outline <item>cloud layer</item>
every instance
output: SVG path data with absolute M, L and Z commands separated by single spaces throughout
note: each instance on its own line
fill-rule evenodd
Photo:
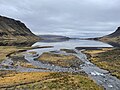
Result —
M 87 36 L 94 37 L 98 35 L 99 36 L 101 36 L 109 33 L 116 29 L 120 24 L 120 0 L 0 0 L 0 14 L 3 15 L 8 16 L 13 18 L 18 19 L 24 22 L 34 33 L 39 34 L 54 34 L 71 36 L 75 37 L 80 36 Z

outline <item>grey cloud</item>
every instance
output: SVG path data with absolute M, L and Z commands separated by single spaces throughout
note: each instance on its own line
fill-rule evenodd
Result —
M 80 35 L 87 33 L 88 34 L 89 32 L 92 36 L 92 33 L 97 33 L 99 36 L 107 34 L 111 32 L 117 28 L 120 24 L 120 17 L 119 19 L 120 13 L 120 7 L 119 9 L 120 4 L 120 0 L 30 0 L 0 0 L 0 14 L 3 15 L 8 16 L 13 18 L 18 19 L 26 23 L 26 24 L 34 33 L 39 34 L 56 34 L 74 36 L 79 34 Z

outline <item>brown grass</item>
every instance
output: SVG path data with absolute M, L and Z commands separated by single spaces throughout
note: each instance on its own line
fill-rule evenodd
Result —
M 41 61 L 50 63 L 55 64 L 60 66 L 64 66 L 69 67 L 74 66 L 74 64 L 80 64 L 83 62 L 78 59 L 80 58 L 75 57 L 77 56 L 71 55 L 57 54 L 52 53 L 48 52 L 44 53 L 37 59 Z
M 9 76 L 2 79 L 2 81 L 0 81 L 0 85 L 2 86 L 11 88 L 11 90 L 103 90 L 103 88 L 97 85 L 96 84 L 93 80 L 90 79 L 86 76 L 76 74 L 66 73 L 44 73 L 40 72 L 42 73 L 34 72 L 36 73 L 19 73 L 15 75 L 9 75 Z M 13 87 L 9 87 L 11 86 L 13 85 Z
M 109 71 L 110 71 L 111 74 L 119 78 L 120 80 L 120 54 L 119 56 L 120 52 L 120 49 L 115 49 L 111 50 L 99 50 L 101 51 L 93 50 L 88 51 L 90 50 L 88 50 L 84 52 L 91 55 L 90 60 L 92 62 L 101 68 L 105 69 Z
M 8 55 L 8 54 L 18 50 L 16 47 L 12 46 L 0 46 L 0 62 L 4 60 L 5 58 L 6 60 L 6 55 Z
M 37 82 L 46 78 L 43 77 L 50 75 L 50 73 L 48 72 L 31 72 L 27 73 L 29 72 L 25 72 L 23 73 L 14 73 L 5 75 L 4 79 L 3 77 L 0 77 L 0 88 L 7 87 L 15 86 L 19 85 L 23 85 L 28 83 Z

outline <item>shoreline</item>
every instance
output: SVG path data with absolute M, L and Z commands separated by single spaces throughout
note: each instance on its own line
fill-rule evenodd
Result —
M 78 88 L 79 89 L 81 88 L 79 87 L 89 89 L 90 85 L 92 89 L 93 90 L 103 90 L 103 87 L 99 85 L 96 84 L 98 83 L 96 83 L 82 71 L 81 73 L 81 70 L 78 74 L 77 72 L 75 73 L 74 71 L 74 73 L 66 71 L 67 72 L 60 72 L 51 71 L 47 72 L 44 72 L 46 73 L 42 72 L 18 72 L 14 74 L 14 72 L 11 74 L 10 75 L 8 71 L 8 74 L 4 75 L 4 73 L 2 77 L 4 77 L 0 82 L 0 86 L 4 86 L 5 85 L 4 89 L 5 88 L 9 87 L 7 88 L 9 88 L 10 85 L 12 89 L 15 86 L 15 88 L 20 88 L 24 86 L 25 88 L 29 88 L 29 89 L 33 87 L 27 87 L 32 84 L 33 85 L 38 86 L 42 84 L 44 85 L 45 84 L 45 85 L 48 89 L 49 90 L 49 88 L 54 88 L 53 85 L 56 87 L 58 84 L 62 90 L 62 88 L 64 84 L 64 88 L 71 89 L 71 88 L 76 89 Z M 44 78 L 44 76 L 41 82 L 37 80 L 41 80 L 42 76 L 40 75 L 43 75 L 43 77 L 45 73 L 46 74 L 47 73 L 47 75 L 45 75 L 45 77 L 49 77 L 45 80 L 43 80 Z M 54 75 L 52 74 L 53 75 L 50 74 L 51 72 L 55 74 Z M 17 84 L 14 84 L 15 81 L 13 81 L 16 80 L 16 83 Z M 33 81 L 33 83 L 28 83 L 32 81 Z M 19 76 L 21 75 L 21 77 L 17 77 Z M 11 79 L 15 79 L 13 80 L 9 80 Z M 4 84 L 2 83 L 3 81 L 4 83 Z M 7 79 L 7 84 L 6 82 Z M 45 81 L 46 83 L 44 83 Z M 57 85 L 56 83 L 57 81 Z M 5 77 L 6 76 L 8 77 Z M 77 81 L 79 82 L 76 82 Z M 71 82 L 73 83 L 70 83 Z M 36 84 L 37 83 L 39 84 Z M 26 85 L 23 85 L 24 84 Z M 42 86 L 41 87 L 42 89 Z
M 87 50 L 99 50 L 107 48 L 110 49 L 111 48 L 115 48 L 113 47 L 75 47 L 75 49 L 80 50 L 84 49 Z
M 99 80 L 104 79 L 101 81 L 103 82 L 103 80 L 104 80 L 108 78 L 107 84 L 110 85 L 113 85 L 111 86 L 116 87 L 114 86 L 118 84 L 113 84 L 110 82 L 110 84 L 108 82 L 110 79 L 111 81 L 110 77 L 114 78 L 112 79 L 115 80 L 117 79 L 114 79 L 115 78 L 109 75 L 107 74 L 109 73 L 105 73 L 107 72 L 101 69 L 100 70 L 98 66 L 98 68 L 93 64 L 90 62 L 88 61 L 90 60 L 87 61 L 88 56 L 86 59 L 86 56 L 82 53 L 84 52 L 80 53 L 79 50 L 74 52 L 70 50 L 64 50 L 64 49 L 62 50 L 66 52 L 61 52 L 61 53 L 59 52 L 54 52 L 55 54 L 53 57 L 57 58 L 62 56 L 57 55 L 57 53 L 59 54 L 67 52 L 65 53 L 70 53 L 68 54 L 72 53 L 74 56 L 74 54 L 78 56 L 79 60 L 81 60 L 85 62 L 85 63 L 82 64 L 78 66 L 82 67 L 80 69 L 84 71 L 85 71 L 85 72 L 88 76 L 85 77 L 90 77 L 88 78 L 95 82 L 96 80 L 96 84 L 101 87 L 101 86 L 104 86 L 106 88 L 110 88 L 110 87 L 102 83 L 102 85 L 98 82 Z M 99 51 L 102 49 L 106 50 L 109 49 L 113 49 L 110 47 L 105 48 L 107 47 L 78 47 L 81 49 L 85 48 L 89 50 L 91 50 L 95 49 L 93 50 L 97 49 Z M 34 55 L 38 54 L 35 52 L 31 52 L 32 57 L 30 55 L 30 57 L 28 61 L 32 59 L 31 58 L 33 57 L 34 59 Z M 35 61 L 37 63 L 35 64 L 41 66 L 41 64 L 39 64 L 39 63 Z M 52 46 L 47 46 L 45 47 L 39 47 L 42 48 L 50 47 Z M 51 72 L 57 72 L 53 70 L 54 71 L 48 71 Z M 17 52 L 16 53 L 20 54 L 18 53 L 22 51 L 19 51 Z M 77 76 L 78 75 L 80 74 L 76 72 Z M 33 48 L 35 49 L 39 48 L 37 47 Z M 64 72 L 58 72 L 62 74 Z M 40 73 L 44 72 L 42 71 L 40 72 L 38 73 Z M 21 72 L 22 75 L 24 72 Z M 28 84 L 25 85 L 25 86 L 26 87 Z M 34 61 L 33 64 L 35 65 Z M 94 72 L 95 75 L 93 75 Z M 32 49 L 27 49 L 30 50 Z M 27 56 L 29 57 L 29 55 Z M 46 60 L 48 60 L 47 58 Z M 52 67 L 54 67 L 53 65 Z M 66 72 L 68 72 L 67 70 Z M 27 76 L 26 78 L 28 78 Z M 16 57 L 16 54 L 15 55 Z M 29 75 L 29 72 L 28 73 Z M 73 73 L 74 75 L 74 72 Z M 69 73 L 68 74 L 69 76 Z

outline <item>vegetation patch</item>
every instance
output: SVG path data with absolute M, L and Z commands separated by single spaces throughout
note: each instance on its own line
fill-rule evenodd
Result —
M 1 62 L 7 58 L 7 56 L 10 56 L 11 54 L 20 52 L 25 51 L 33 48 L 31 47 L 24 47 L 10 46 L 0 46 L 0 62 Z
M 44 63 L 49 63 L 61 66 L 66 67 L 79 67 L 77 66 L 83 63 L 80 59 L 79 61 L 79 57 L 78 59 L 75 55 L 67 55 L 61 54 L 57 54 L 50 52 L 46 52 L 44 53 L 37 59 L 43 62 L 43 63 L 46 62 Z
M 17 73 L 13 72 L 15 73 L 8 73 L 1 77 L 0 75 L 0 88 L 7 88 L 15 86 L 22 85 L 26 84 L 40 81 L 46 79 L 45 76 L 47 76 L 51 73 L 47 72 L 25 72 Z
M 14 66 L 19 66 L 19 65 L 23 67 L 30 68 L 36 68 L 38 67 L 34 66 L 26 60 L 23 54 L 24 53 L 14 53 L 9 56 L 12 60 L 13 62 L 10 64 Z
M 0 70 L 0 78 L 4 78 L 5 77 L 9 74 L 16 74 L 17 72 L 16 71 L 4 70 Z
M 7 89 L 10 90 L 16 90 L 14 89 L 23 90 L 103 90 L 103 88 L 97 85 L 94 81 L 90 79 L 86 76 L 76 74 L 66 73 L 34 73 L 36 74 L 31 74 L 31 76 L 29 76 L 30 80 L 29 78 L 29 82 L 31 79 L 31 81 L 35 80 L 34 81 L 33 83 L 28 83 L 24 85 L 13 86 L 13 87 Z M 22 78 L 19 80 L 22 82 L 25 81 L 26 82 L 28 77 L 25 77 L 29 74 L 26 73 L 23 73 L 24 78 L 27 78 L 22 81 L 21 80 Z M 44 77 L 46 79 L 40 79 Z M 37 76 L 38 78 L 35 77 Z
M 43 46 L 39 47 L 41 46 L 37 47 L 24 47 L 10 46 L 0 46 L 0 62 L 1 62 L 7 58 L 8 57 L 12 55 L 13 54 L 20 53 L 18 52 L 23 52 L 27 50 L 35 49 L 40 48 L 51 48 L 53 46 Z
M 106 37 L 100 38 L 101 41 L 109 43 L 113 43 L 114 44 L 112 45 L 116 44 L 120 45 L 120 36 L 116 36 L 114 37 Z M 116 46 L 117 45 L 115 45 L 115 46 Z
M 101 68 L 105 69 L 109 71 L 110 71 L 111 74 L 119 78 L 120 80 L 120 49 L 115 49 L 111 50 L 99 50 L 101 51 L 93 50 L 88 50 L 84 52 L 87 53 L 91 55 L 90 59 L 92 63 L 93 63 L 100 67 Z
M 33 54 L 37 54 L 38 53 L 34 51 L 30 51 L 29 53 L 35 55 Z
M 61 51 L 65 51 L 67 53 L 76 53 L 74 50 L 70 49 L 60 49 Z

